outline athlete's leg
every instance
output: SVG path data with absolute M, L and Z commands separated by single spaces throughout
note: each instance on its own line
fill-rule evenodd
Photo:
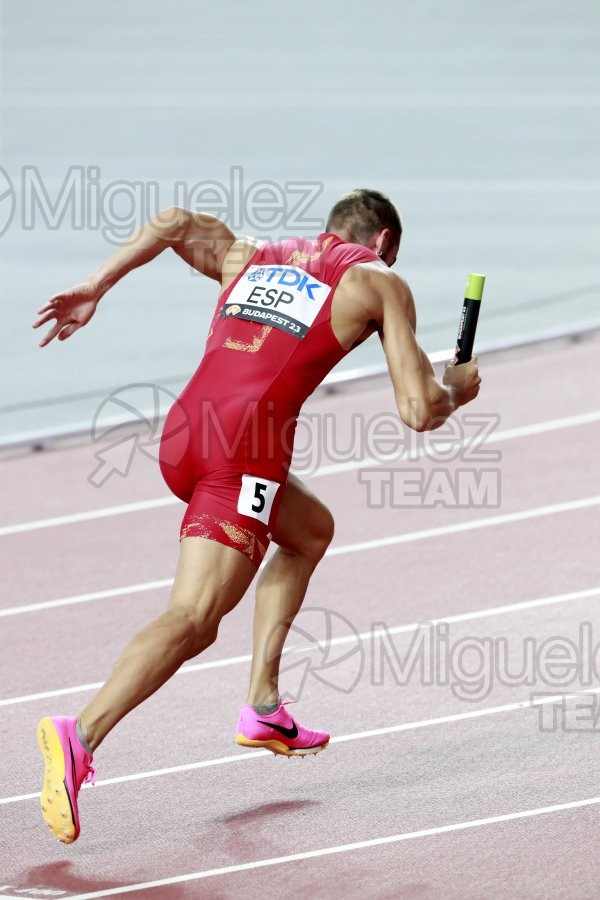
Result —
M 325 505 L 294 476 L 289 476 L 272 533 L 273 539 L 279 546 L 262 573 L 257 587 L 254 623 L 253 655 L 248 702 L 252 705 L 265 705 L 278 702 L 278 678 L 281 652 L 290 626 L 303 601 L 311 574 L 332 540 L 334 527 L 333 517 Z
M 213 540 L 197 537 L 186 537 L 181 540 L 179 561 L 167 611 L 160 616 L 135 636 L 118 660 L 110 677 L 94 698 L 82 711 L 78 718 L 91 750 L 95 749 L 118 721 L 166 682 L 185 661 L 197 655 L 215 641 L 220 620 L 241 600 L 256 572 L 256 568 L 248 558 L 238 551 Z

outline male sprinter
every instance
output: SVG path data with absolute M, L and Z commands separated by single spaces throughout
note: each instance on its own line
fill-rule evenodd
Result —
M 248 697 L 238 720 L 236 742 L 247 747 L 265 747 L 276 753 L 295 756 L 315 753 L 327 746 L 329 734 L 299 725 L 280 701 L 278 687 L 279 660 L 287 632 L 302 603 L 311 574 L 334 536 L 331 512 L 289 471 L 294 429 L 302 404 L 336 363 L 376 330 L 382 340 L 401 420 L 417 432 L 440 426 L 452 412 L 478 395 L 480 380 L 475 362 L 447 368 L 441 386 L 415 338 L 415 309 L 409 286 L 392 270 L 401 239 L 401 220 L 391 200 L 373 190 L 357 190 L 343 196 L 331 210 L 325 231 L 315 241 L 299 238 L 261 244 L 247 237 L 237 238 L 224 223 L 211 216 L 171 208 L 158 215 L 87 280 L 54 297 L 40 309 L 34 327 L 57 320 L 39 346 L 67 338 L 91 319 L 102 296 L 125 275 L 169 248 L 201 272 L 220 283 L 221 289 L 202 362 L 167 417 L 162 439 L 185 416 L 190 424 L 174 465 L 170 434 L 168 458 L 161 445 L 161 470 L 171 491 L 188 504 L 181 527 L 179 562 L 167 610 L 131 640 L 102 689 L 76 717 L 43 718 L 38 726 L 38 740 L 46 767 L 40 805 L 47 824 L 58 839 L 69 844 L 79 836 L 78 793 L 82 782 L 93 778 L 92 754 L 119 720 L 164 684 L 181 666 L 215 641 L 220 621 L 245 595 L 271 539 L 278 547 L 261 574 L 256 591 L 253 656 Z

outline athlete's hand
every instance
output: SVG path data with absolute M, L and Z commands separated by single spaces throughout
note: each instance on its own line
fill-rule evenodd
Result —
M 90 281 L 85 281 L 66 291 L 54 295 L 38 312 L 39 317 L 33 324 L 33 328 L 37 328 L 52 319 L 56 319 L 55 324 L 38 345 L 44 347 L 57 336 L 59 340 L 64 340 L 69 337 L 77 330 L 89 322 L 93 315 L 101 295 L 97 287 Z
M 479 374 L 477 363 L 477 357 L 473 357 L 469 362 L 457 365 L 451 363 L 447 363 L 443 379 L 444 385 L 454 388 L 457 395 L 458 405 L 461 406 L 473 400 L 478 394 L 481 381 Z

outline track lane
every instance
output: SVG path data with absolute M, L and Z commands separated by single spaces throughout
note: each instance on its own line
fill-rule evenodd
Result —
M 390 720 L 409 726 L 406 730 L 335 743 L 315 761 L 292 762 L 264 757 L 103 786 L 81 794 L 85 833 L 73 848 L 50 843 L 32 800 L 2 806 L 4 834 L 0 857 L 9 861 L 6 880 L 20 888 L 44 886 L 78 895 L 127 883 L 246 863 L 274 856 L 439 827 L 593 797 L 597 731 L 540 733 L 539 710 L 511 709 L 462 720 L 450 717 L 528 696 L 528 689 L 496 684 L 486 697 L 466 703 L 444 686 L 373 684 L 361 677 L 349 696 L 310 677 L 297 715 L 309 725 L 329 727 L 338 736 L 390 726 Z M 397 624 L 528 600 L 600 585 L 600 571 L 588 537 L 597 532 L 598 510 L 591 508 L 327 559 L 317 571 L 308 602 L 343 613 L 360 632 L 374 619 Z M 397 896 L 396 886 L 423 897 L 469 852 L 483 863 L 467 875 L 461 896 L 510 896 L 504 861 L 512 846 L 531 871 L 530 896 L 550 885 L 537 864 L 558 840 L 560 816 L 577 832 L 596 818 L 595 809 L 581 807 L 539 816 L 408 840 L 395 846 L 282 864 L 286 887 L 298 889 L 302 870 L 310 883 L 337 884 L 337 872 L 350 872 L 354 880 L 382 868 L 375 896 Z M 237 754 L 231 732 L 246 685 L 247 663 L 180 675 L 123 722 L 97 754 L 102 779 Z M 144 513 L 145 528 L 128 516 L 130 553 L 118 557 L 113 548 L 124 540 L 117 517 L 105 531 L 98 522 L 41 531 L 22 540 L 30 552 L 19 555 L 7 536 L 0 541 L 13 567 L 22 568 L 20 589 L 39 601 L 84 590 L 107 589 L 106 571 L 117 586 L 173 575 L 179 506 Z M 165 603 L 167 586 L 143 592 L 4 618 L 1 625 L 10 647 L 4 686 L 61 687 L 66 668 L 54 649 L 70 634 L 69 674 L 87 681 L 102 678 L 118 646 Z M 485 510 L 486 516 L 592 494 L 597 467 L 589 441 L 599 429 L 592 423 L 552 434 L 522 437 L 501 446 L 506 487 L 501 511 Z M 452 625 L 455 638 L 510 637 L 514 665 L 522 638 L 575 637 L 580 621 L 597 622 L 595 597 L 583 597 L 564 604 L 509 611 Z M 40 771 L 32 735 L 39 715 L 76 709 L 82 696 L 75 695 L 0 708 L 0 732 L 14 766 L 0 781 L 2 796 L 35 790 L 31 775 Z M 338 540 L 365 539 L 357 525 L 356 472 L 317 479 L 313 486 L 338 504 Z M 529 361 L 522 367 L 506 366 L 504 384 L 498 363 L 494 386 L 506 407 L 514 402 L 507 389 L 522 391 L 507 428 L 532 420 L 535 366 Z M 557 367 L 566 357 L 555 351 L 537 361 L 548 363 L 548 387 L 555 383 L 556 397 L 542 396 L 535 416 L 583 411 L 576 403 L 577 379 L 558 378 Z M 225 621 L 218 644 L 203 659 L 248 654 L 251 603 L 245 602 Z M 401 531 L 463 521 L 464 510 L 401 510 Z M 205 883 L 220 896 L 234 896 L 245 875 L 230 873 Z M 249 897 L 279 882 L 266 868 L 251 875 Z M 200 881 L 159 888 L 165 897 L 196 897 Z M 399 510 L 386 510 L 378 520 L 382 536 L 396 531 Z M 90 545 L 100 566 L 90 573 L 78 558 Z M 541 850 L 524 846 L 519 834 L 546 835 Z M 452 858 L 431 861 L 426 842 L 448 849 Z M 573 881 L 582 888 L 592 877 L 589 866 Z M 352 658 L 334 670 L 341 680 L 352 667 Z M 588 381 L 579 384 L 581 403 L 590 401 Z M 403 632 L 394 642 L 405 653 L 410 636 Z M 592 355 L 581 355 L 581 376 L 591 367 Z M 20 861 L 31 857 L 32 826 L 36 834 L 34 864 Z M 406 880 L 420 865 L 424 878 Z M 136 894 L 155 897 L 156 888 Z M 290 687 L 298 672 L 285 675 Z
M 99 790 L 93 798 L 84 795 L 86 838 L 70 849 L 43 841 L 43 823 L 33 826 L 40 839 L 39 863 L 70 857 L 78 874 L 103 866 L 103 878 L 122 884 L 288 855 L 290 845 L 301 852 L 502 815 L 593 797 L 595 743 L 572 734 L 540 734 L 531 718 L 508 716 L 457 723 L 449 728 L 377 738 L 367 744 L 351 743 L 336 747 L 337 765 L 320 765 L 321 760 L 289 763 L 265 758 L 255 762 L 251 776 L 246 766 L 231 769 L 227 778 L 205 779 L 192 772 L 173 777 L 168 794 L 151 782 L 123 785 L 109 804 Z M 5 817 L 13 849 L 31 838 L 31 824 L 18 808 L 8 808 Z M 6 872 L 9 881 L 22 881 L 24 869 L 17 856 Z M 481 829 L 481 848 L 488 846 L 489 836 Z M 177 804 L 167 802 L 169 795 L 178 797 Z M 169 824 L 165 829 L 164 815 L 168 810 Z M 62 887 L 59 877 L 52 884 Z M 340 782 L 340 767 L 346 775 Z

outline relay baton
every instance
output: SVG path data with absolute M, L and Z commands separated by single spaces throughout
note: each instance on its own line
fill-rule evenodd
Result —
M 473 347 L 485 280 L 485 276 L 480 274 L 472 273 L 468 275 L 463 306 L 459 326 L 454 364 L 461 364 L 471 360 Z

